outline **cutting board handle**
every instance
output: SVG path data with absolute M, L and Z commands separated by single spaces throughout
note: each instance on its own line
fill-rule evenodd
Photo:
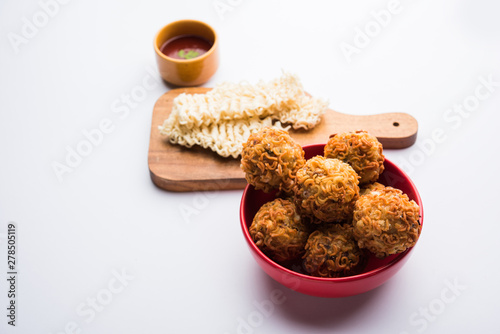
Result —
M 368 115 L 351 115 L 335 112 L 337 117 L 335 121 L 340 125 L 339 128 L 364 130 L 377 137 L 385 149 L 397 149 L 409 147 L 415 143 L 417 137 L 418 127 L 418 123 L 415 118 L 408 114 L 399 112 Z M 337 133 L 342 131 L 336 131 Z

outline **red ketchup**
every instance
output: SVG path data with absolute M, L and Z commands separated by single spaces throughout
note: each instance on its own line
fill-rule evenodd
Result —
M 161 46 L 160 51 L 167 56 L 176 59 L 186 60 L 198 57 L 202 55 L 208 51 L 212 46 L 210 42 L 201 37 L 193 35 L 181 35 L 168 40 Z

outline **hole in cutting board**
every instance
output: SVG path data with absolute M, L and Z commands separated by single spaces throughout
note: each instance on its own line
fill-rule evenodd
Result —
M 393 122 L 393 126 L 396 127 L 398 127 L 400 125 L 399 122 Z

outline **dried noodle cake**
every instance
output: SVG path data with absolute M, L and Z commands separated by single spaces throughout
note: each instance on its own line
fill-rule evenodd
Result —
M 311 276 L 326 277 L 341 277 L 353 275 L 360 273 L 365 267 L 367 260 L 365 252 L 360 249 L 353 237 L 353 230 L 350 224 L 346 223 L 344 224 L 328 224 L 326 227 L 318 229 L 310 234 L 305 247 L 305 253 L 303 257 L 303 267 Z
M 347 132 L 336 134 L 330 137 L 324 149 L 324 153 L 325 157 L 338 159 L 350 164 L 360 177 L 360 185 L 371 183 L 376 181 L 384 169 L 384 158 L 382 145 L 375 137 L 364 131 L 359 131 L 355 132 Z
M 382 187 L 378 186 L 360 197 L 355 204 L 353 220 L 353 225 L 354 237 L 357 241 L 360 248 L 366 248 L 380 258 L 403 252 L 407 249 L 415 245 L 420 235 L 421 229 L 419 210 L 419 206 L 405 194 L 401 190 L 390 187 Z
M 290 193 L 295 183 L 295 175 L 298 169 L 303 166 L 305 161 L 303 148 L 291 138 L 287 131 L 268 127 L 252 133 L 249 137 L 246 143 L 243 144 L 242 156 L 240 165 L 245 175 L 247 182 L 256 188 L 268 192 L 274 189 L 278 189 L 286 193 Z
M 314 216 L 318 219 L 325 222 L 338 222 L 351 218 L 355 202 L 359 196 L 358 176 L 350 165 L 337 159 L 330 159 L 319 155 L 307 160 L 304 166 L 297 171 L 294 190 L 296 204 L 304 214 Z
M 306 242 L 309 235 L 309 228 L 302 220 L 293 202 L 286 199 L 278 198 L 270 202 L 265 203 L 256 214 L 249 229 L 250 234 L 257 247 L 272 259 L 278 262 L 283 262 L 293 260 L 299 258 L 303 255 Z
M 190 147 L 197 145 L 210 149 L 223 157 L 230 157 L 237 158 L 241 155 L 242 146 L 251 132 L 270 126 L 286 130 L 290 128 L 309 130 L 315 127 L 321 120 L 321 116 L 326 112 L 327 102 L 321 99 L 310 97 L 304 90 L 297 76 L 285 72 L 280 78 L 267 82 L 262 81 L 254 85 L 246 83 L 221 83 L 205 94 L 181 94 L 174 98 L 171 112 L 168 117 L 159 128 L 161 134 L 167 135 L 170 143 Z

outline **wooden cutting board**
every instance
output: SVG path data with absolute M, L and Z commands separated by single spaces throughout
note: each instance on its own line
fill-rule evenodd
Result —
M 174 97 L 182 93 L 194 94 L 206 93 L 210 88 L 193 87 L 195 88 L 182 88 L 170 90 L 159 98 L 153 109 L 148 162 L 151 177 L 154 184 L 160 188 L 171 191 L 194 191 L 232 189 L 243 189 L 246 185 L 246 181 L 240 167 L 240 159 L 224 158 L 209 150 L 198 147 L 187 148 L 177 145 L 170 144 L 165 136 L 160 135 L 158 128 L 170 114 Z M 403 113 L 389 113 L 365 116 L 348 115 L 328 109 L 321 121 L 315 128 L 309 131 L 300 131 L 290 130 L 290 134 L 299 145 L 326 143 L 331 134 L 347 131 L 365 130 L 376 136 L 385 148 L 404 148 L 412 145 L 416 139 L 418 126 L 416 120 L 410 115 Z

